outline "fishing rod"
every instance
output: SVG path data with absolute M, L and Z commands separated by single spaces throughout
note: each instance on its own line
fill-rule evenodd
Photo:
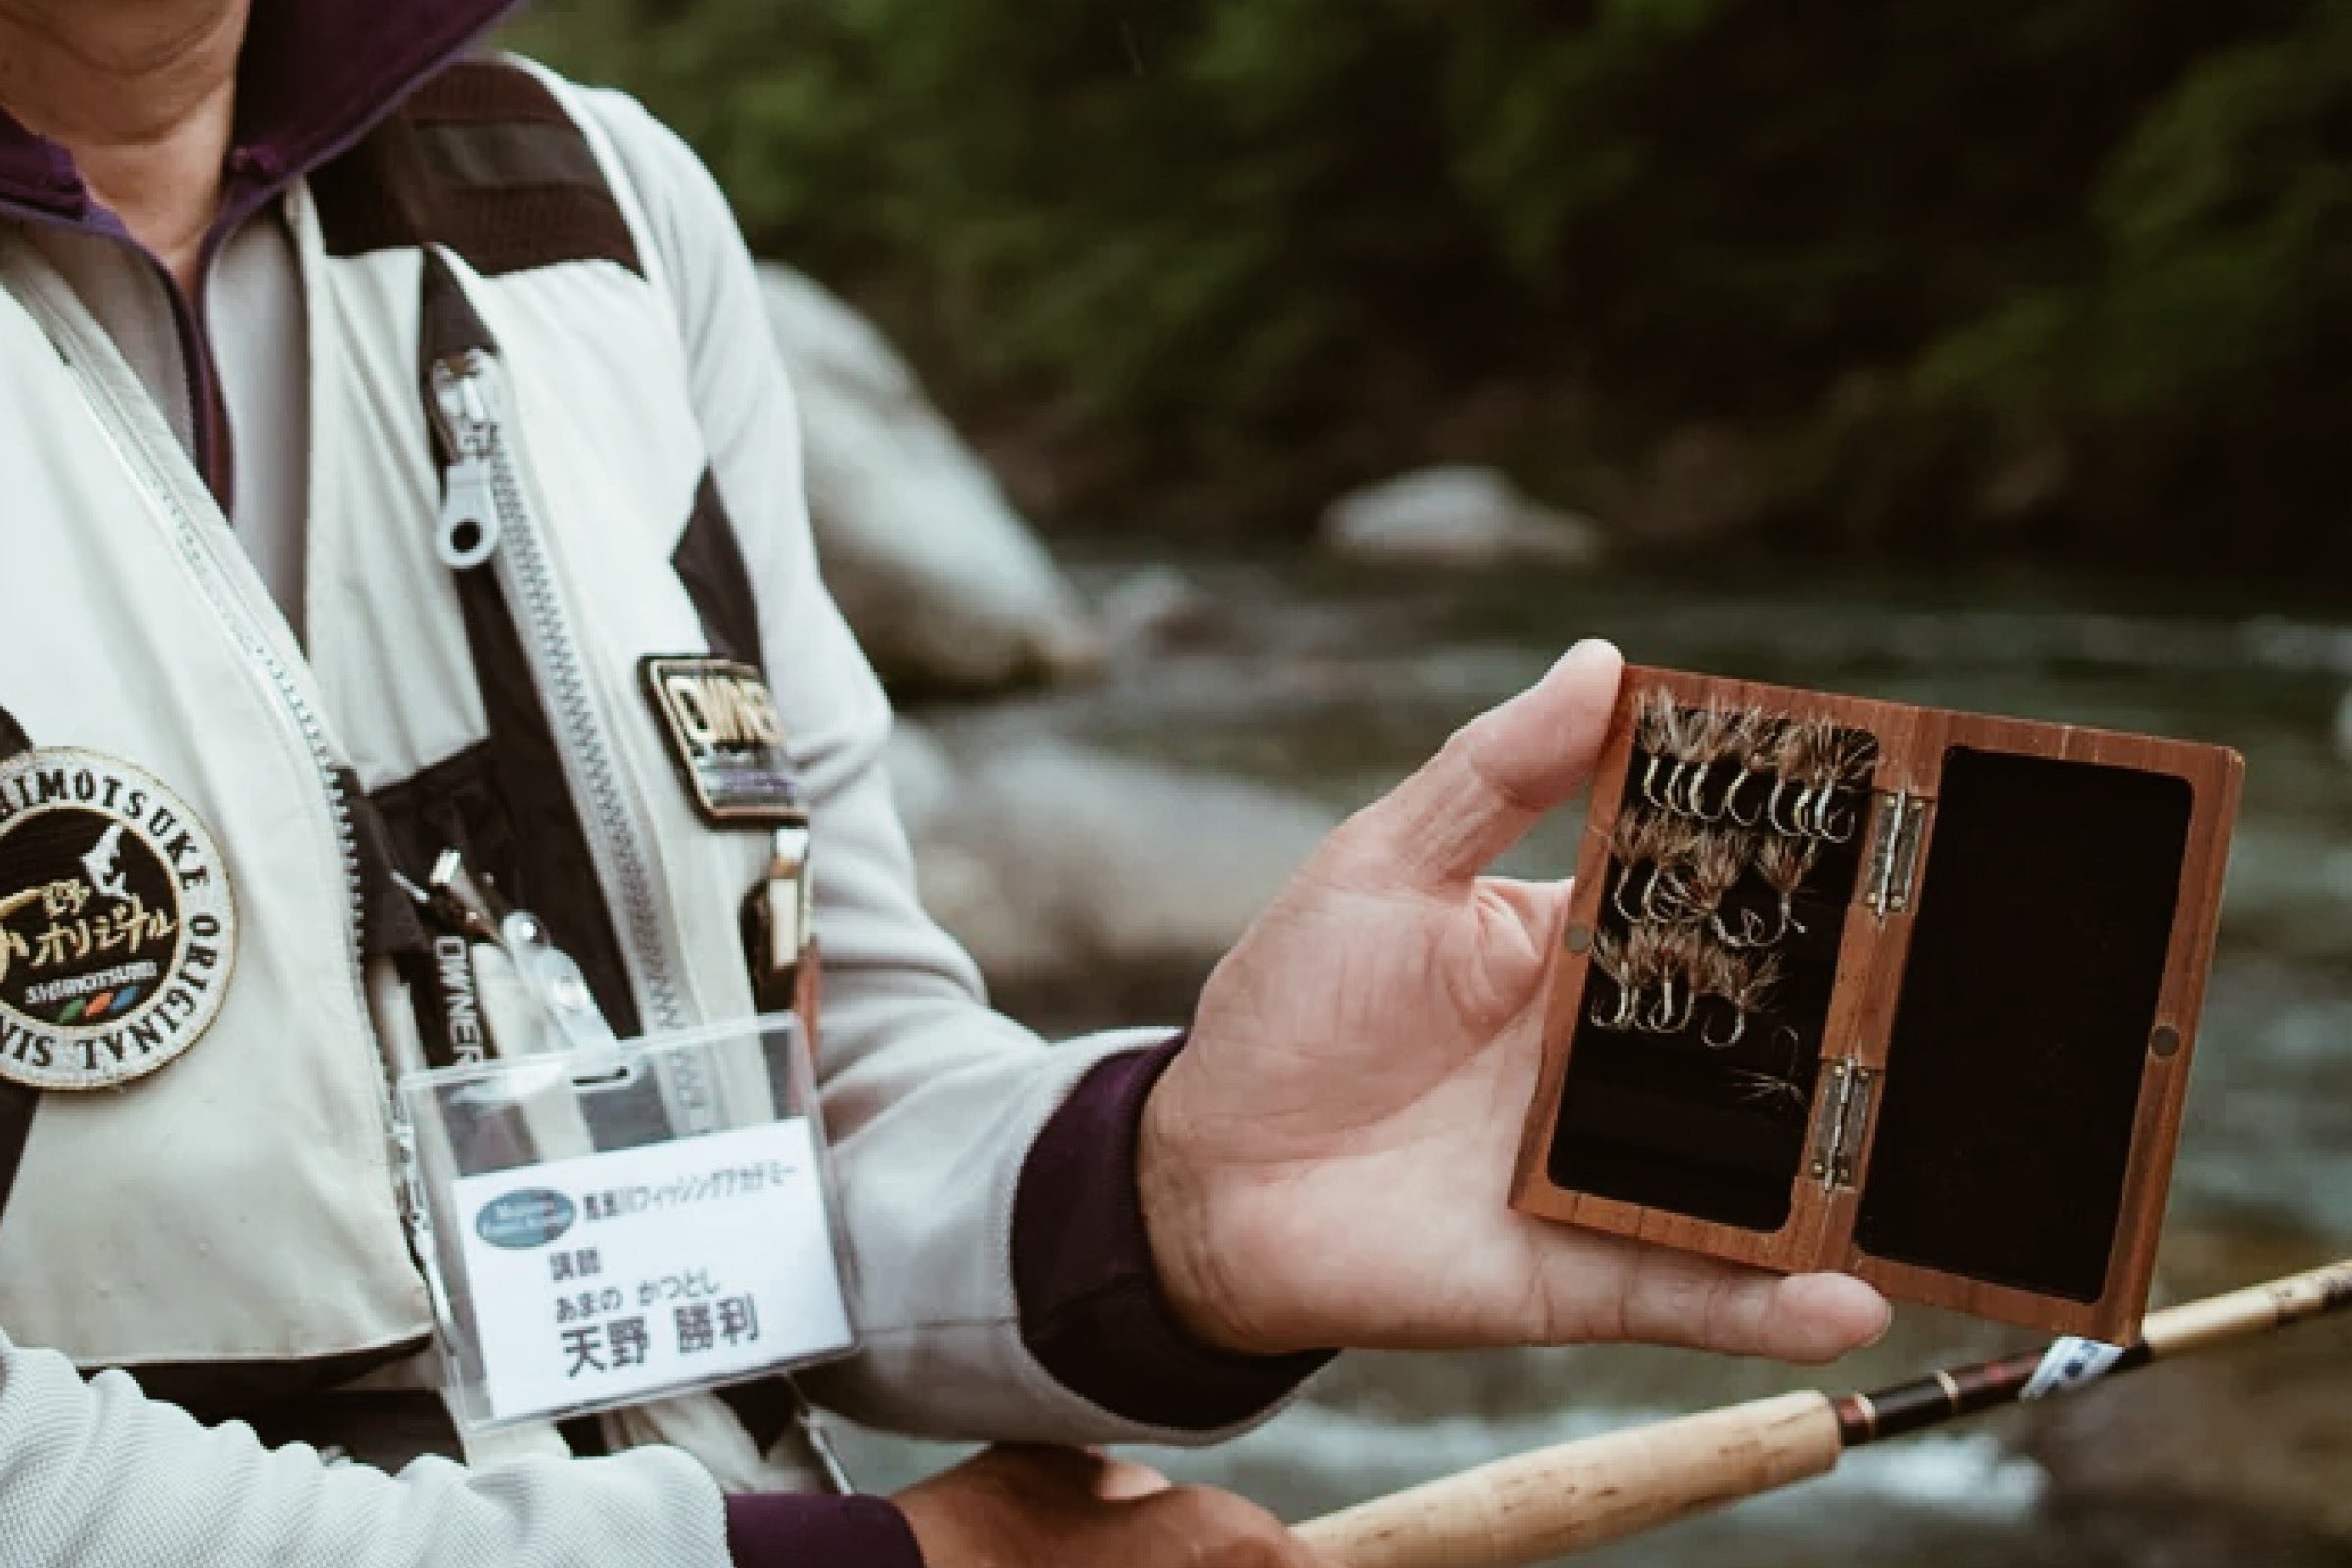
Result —
M 1587 1549 L 1828 1472 L 1850 1449 L 1996 1407 L 2067 1393 L 2107 1376 L 2223 1345 L 2352 1307 L 2352 1258 L 2328 1266 L 2173 1307 L 2145 1318 L 2140 1339 L 2127 1348 L 2064 1337 L 2043 1349 L 1936 1372 L 1917 1380 L 1836 1397 L 1818 1391 L 1801 1391 L 1536 1450 L 1443 1478 L 1298 1526 L 1297 1535 L 1350 1568 L 1512 1568 Z

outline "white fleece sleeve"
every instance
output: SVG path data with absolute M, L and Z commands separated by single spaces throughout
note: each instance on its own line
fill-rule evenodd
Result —
M 797 412 L 745 245 L 721 192 L 693 152 L 625 95 L 595 90 L 581 95 L 629 174 L 676 306 L 691 361 L 696 410 L 756 593 L 766 668 L 813 807 L 816 929 L 825 958 L 821 1091 L 854 1263 L 853 1307 L 864 1353 L 808 1378 L 810 1394 L 855 1419 L 894 1429 L 999 1441 L 1203 1443 L 1224 1434 L 1145 1426 L 1105 1411 L 1057 1382 L 1021 1340 L 1011 1262 L 1012 1210 L 1022 1164 L 1041 1128 L 1086 1070 L 1108 1053 L 1165 1040 L 1168 1030 L 1115 1032 L 1048 1048 L 1033 1033 L 988 1008 L 973 961 L 919 906 L 910 853 L 880 762 L 892 716 L 887 698 L 821 580 L 805 497 Z
M 646 1449 L 594 1461 L 531 1460 L 475 1472 L 440 1459 L 420 1459 L 396 1477 L 354 1464 L 328 1464 L 306 1445 L 267 1450 L 243 1423 L 205 1428 L 177 1408 L 147 1400 L 124 1373 L 106 1372 L 85 1383 L 69 1361 L 54 1352 L 16 1347 L 0 1336 L 0 1559 L 11 1568 L 146 1568 L 161 1563 L 291 1568 L 728 1568 L 718 1488 L 690 1458 L 669 1449 Z

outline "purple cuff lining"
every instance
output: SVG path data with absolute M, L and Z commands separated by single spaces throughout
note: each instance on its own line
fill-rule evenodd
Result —
M 1013 1221 L 1013 1265 L 1023 1340 L 1042 1365 L 1073 1392 L 1120 1417 L 1144 1424 L 1198 1431 L 1220 1428 L 1257 1416 L 1332 1359 L 1328 1351 L 1254 1358 L 1204 1346 L 1180 1323 L 1163 1296 L 1151 1253 L 1138 1190 L 1137 1159 L 1142 1114 L 1149 1093 L 1182 1047 L 1182 1037 L 1159 1048 L 1110 1056 L 1091 1068 L 1043 1129 L 1021 1172 Z
M 787 1494 L 755 1494 L 725 1498 L 727 1545 L 735 1568 L 923 1568 L 923 1558 L 913 1531 L 900 1510 L 885 1499 L 864 1495 L 807 1495 Z

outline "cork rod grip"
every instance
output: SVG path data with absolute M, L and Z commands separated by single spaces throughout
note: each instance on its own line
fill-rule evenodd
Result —
M 1350 1568 L 1514 1568 L 1592 1547 L 1833 1469 L 1841 1452 L 1839 1426 L 1828 1396 L 1816 1391 L 1799 1392 L 1576 1442 L 1503 1459 L 1297 1526 L 1298 1537 Z
M 2161 1360 L 2344 1309 L 2352 1300 L 2352 1258 L 2334 1264 L 2180 1305 L 2151 1314 L 2143 1321 L 2142 1334 L 2152 1359 Z

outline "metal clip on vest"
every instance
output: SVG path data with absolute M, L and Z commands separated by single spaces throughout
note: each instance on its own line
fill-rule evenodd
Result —
M 619 1044 L 575 960 L 554 944 L 541 920 L 527 911 L 515 909 L 467 871 L 458 851 L 450 848 L 438 856 L 424 894 L 428 908 L 455 933 L 498 946 L 573 1051 L 611 1051 Z
M 767 876 L 750 891 L 743 913 L 744 936 L 757 1006 L 763 1012 L 784 1011 L 793 1005 L 800 970 L 813 934 L 813 885 L 809 875 L 810 829 L 804 819 L 776 829 Z

